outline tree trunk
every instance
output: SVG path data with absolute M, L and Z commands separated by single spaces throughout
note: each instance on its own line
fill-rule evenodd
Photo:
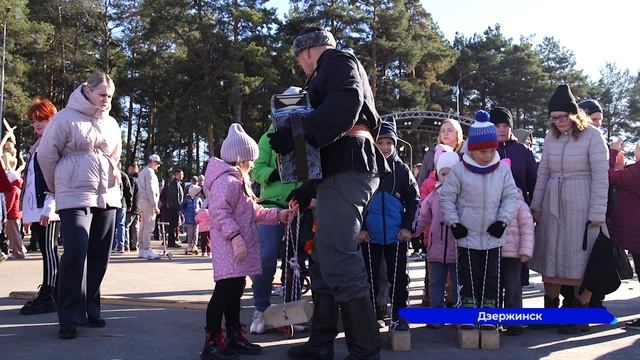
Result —
M 214 126 L 213 121 L 209 121 L 207 125 L 207 139 L 208 147 L 209 157 L 213 157 L 215 154 L 215 150 L 214 152 L 215 147 L 215 143 Z
M 134 104 L 133 100 L 133 96 L 130 95 L 129 97 L 128 122 L 127 131 L 126 154 L 125 160 L 127 164 L 131 163 L 133 159 L 133 155 L 135 152 L 132 153 L 131 146 L 132 135 L 133 121 L 133 108 Z

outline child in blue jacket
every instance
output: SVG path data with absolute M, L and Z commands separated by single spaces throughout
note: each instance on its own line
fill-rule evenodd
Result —
M 198 232 L 197 225 L 195 218 L 197 213 L 202 207 L 202 200 L 199 194 L 203 191 L 201 187 L 193 183 L 188 189 L 188 194 L 185 196 L 181 205 L 182 212 L 185 220 L 185 229 L 187 236 L 187 247 L 184 254 L 193 254 L 197 255 L 199 252 L 197 246 L 197 236 Z
M 392 320 L 397 321 L 395 330 L 408 330 L 408 325 L 406 321 L 398 316 L 399 309 L 407 306 L 409 277 L 406 271 L 407 254 L 407 245 L 412 236 L 418 212 L 419 202 L 419 193 L 416 181 L 409 167 L 401 161 L 396 151 L 397 137 L 395 122 L 382 122 L 380 130 L 376 144 L 384 155 L 393 172 L 382 179 L 378 189 L 369 203 L 367 213 L 359 237 L 360 242 L 367 242 L 367 246 L 362 247 L 363 255 L 369 277 L 372 281 L 374 299 L 378 298 L 380 278 L 381 259 L 385 257 L 387 278 L 390 284 L 390 297 L 392 301 Z M 377 304 L 376 309 L 378 320 L 382 320 L 386 310 L 387 304 Z

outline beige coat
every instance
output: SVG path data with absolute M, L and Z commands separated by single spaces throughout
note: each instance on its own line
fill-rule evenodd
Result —
M 587 220 L 604 222 L 607 203 L 608 179 L 608 153 L 603 136 L 596 127 L 590 126 L 576 140 L 572 136 L 563 134 L 558 139 L 550 130 L 545 137 L 542 157 L 538 171 L 536 185 L 531 205 L 531 209 L 540 213 L 535 232 L 535 244 L 533 256 L 529 267 L 547 277 L 577 280 L 582 279 L 591 250 L 599 233 L 597 228 L 589 227 L 586 250 L 583 247 L 583 239 Z
M 156 208 L 160 205 L 158 204 L 159 198 L 159 192 L 160 194 L 159 183 L 155 171 L 151 167 L 147 166 L 138 174 L 137 182 L 138 188 L 138 192 L 137 194 L 139 202 L 144 202 L 150 204 Z
M 55 193 L 57 210 L 73 208 L 88 207 L 104 208 L 108 207 L 121 208 L 119 161 L 122 147 L 122 141 L 119 125 L 108 113 L 109 109 L 101 109 L 90 103 L 81 92 L 82 84 L 71 94 L 67 106 L 55 115 L 52 121 L 46 128 L 38 149 L 38 161 L 48 188 Z

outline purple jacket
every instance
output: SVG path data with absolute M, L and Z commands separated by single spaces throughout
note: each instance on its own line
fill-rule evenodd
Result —
M 640 179 L 640 161 L 621 170 L 609 169 L 609 181 L 611 186 L 615 186 L 618 192 L 618 196 L 608 221 L 608 227 L 613 243 L 619 247 L 630 250 L 635 253 L 640 253 Z
M 271 209 L 264 208 L 247 196 L 241 174 L 237 168 L 215 157 L 211 157 L 208 164 L 205 175 L 205 186 L 209 191 L 208 203 L 210 220 L 210 228 L 213 268 L 215 281 L 223 279 L 261 274 L 260 246 L 258 236 L 257 223 L 274 224 L 278 223 L 279 210 L 275 208 Z M 241 235 L 247 249 L 247 257 L 241 262 L 236 265 L 230 240 L 237 234 Z
M 457 255 L 456 242 L 454 237 L 444 220 L 443 214 L 440 208 L 440 195 L 438 190 L 430 193 L 423 201 L 421 205 L 415 234 L 423 232 L 430 226 L 429 241 L 429 246 L 427 252 L 427 262 L 436 262 L 452 264 L 457 262 Z
M 527 204 L 530 204 L 537 179 L 537 164 L 531 150 L 524 145 L 515 140 L 509 140 L 506 142 L 499 144 L 498 151 L 501 159 L 508 158 L 511 160 L 511 171 L 516 185 L 522 192 L 524 199 Z

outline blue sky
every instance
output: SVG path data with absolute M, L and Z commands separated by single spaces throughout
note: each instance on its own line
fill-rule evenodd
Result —
M 572 50 L 575 54 L 578 67 L 583 69 L 594 80 L 600 79 L 599 72 L 606 62 L 614 62 L 621 68 L 628 68 L 634 76 L 640 69 L 640 17 L 640 2 L 620 0 L 536 0 L 532 1 L 512 0 L 422 0 L 423 5 L 432 15 L 447 39 L 452 40 L 457 32 L 469 36 L 475 33 L 482 33 L 487 27 L 500 23 L 502 33 L 517 41 L 521 35 L 534 35 L 536 44 L 545 36 L 552 36 L 559 40 L 562 45 Z M 270 4 L 278 9 L 282 15 L 288 8 L 288 0 L 271 0 Z

